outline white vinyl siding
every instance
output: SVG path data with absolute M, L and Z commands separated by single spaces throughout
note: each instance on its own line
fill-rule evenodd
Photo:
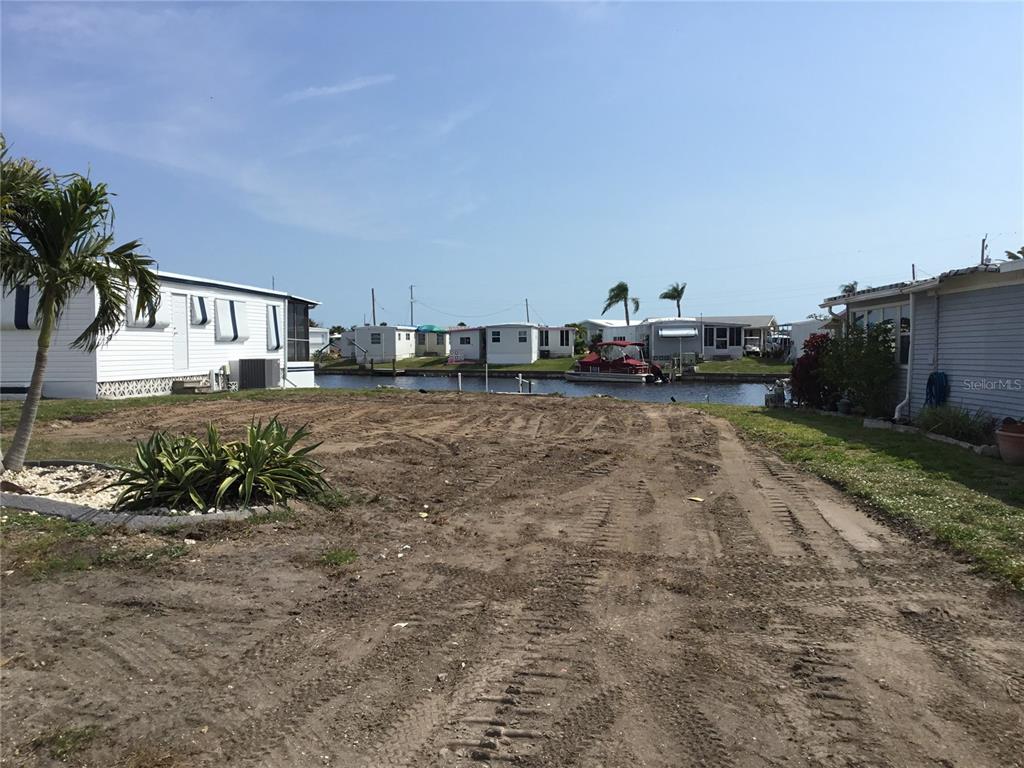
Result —
M 108 345 L 98 351 L 97 381 L 103 382 L 166 377 L 178 375 L 204 375 L 238 359 L 277 358 L 283 360 L 283 350 L 267 351 L 267 305 L 276 306 L 280 317 L 284 317 L 284 299 L 216 287 L 201 287 L 167 281 L 164 287 L 169 308 L 171 291 L 205 296 L 211 321 L 205 325 L 190 325 L 184 330 L 188 335 L 188 372 L 173 371 L 173 332 L 182 330 L 171 327 L 161 330 L 130 328 L 122 328 Z M 215 331 L 216 304 L 225 305 L 234 300 L 239 331 L 246 331 L 247 338 L 234 341 L 217 341 Z
M 913 357 L 910 408 L 914 417 L 924 405 L 927 379 L 932 371 L 943 371 L 949 379 L 948 403 L 974 411 L 982 409 L 997 418 L 1008 416 L 1021 419 L 1024 409 L 1024 284 L 1009 285 L 940 295 L 919 294 L 915 299 L 915 312 L 911 353 Z
M 508 324 L 498 328 L 488 328 L 488 336 L 490 340 L 486 349 L 486 359 L 488 363 L 508 365 L 529 364 L 537 360 L 539 356 L 539 334 L 536 326 L 520 326 Z
M 96 298 L 93 289 L 75 295 L 67 305 L 52 338 L 43 393 L 44 397 L 65 397 L 96 398 L 97 354 L 71 349 L 70 345 L 95 316 Z M 38 342 L 38 332 L 34 330 L 13 330 L 13 319 L 15 294 L 0 296 L 0 314 L 5 319 L 10 315 L 12 322 L 11 330 L 4 324 L 0 344 L 0 384 L 4 387 L 27 387 L 31 378 Z M 30 297 L 29 317 L 34 317 L 35 301 Z

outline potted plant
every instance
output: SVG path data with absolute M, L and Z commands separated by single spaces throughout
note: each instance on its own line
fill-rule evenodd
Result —
M 995 433 L 996 441 L 1003 461 L 1012 465 L 1024 465 L 1024 423 L 1008 417 L 1004 419 L 1000 427 Z

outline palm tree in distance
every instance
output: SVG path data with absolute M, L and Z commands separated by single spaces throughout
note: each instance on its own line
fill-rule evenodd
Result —
M 677 317 L 681 317 L 681 302 L 687 285 L 684 281 L 683 283 L 674 283 L 661 293 L 659 298 L 664 300 L 675 301 L 677 309 Z
M 634 313 L 639 312 L 639 303 L 638 299 L 630 297 L 628 283 L 621 281 L 609 289 L 607 298 L 601 314 L 604 315 L 609 309 L 622 302 L 625 313 L 626 326 L 630 325 L 629 305 L 632 304 Z
M 98 298 L 96 315 L 70 346 L 89 352 L 111 338 L 126 320 L 126 313 L 133 309 L 136 317 L 156 309 L 160 299 L 158 277 L 150 270 L 153 260 L 137 252 L 142 245 L 137 239 L 115 247 L 112 230 L 113 212 L 107 187 L 76 174 L 65 177 L 52 177 L 3 203 L 3 226 L 0 232 L 0 279 L 5 296 L 27 286 L 38 302 L 34 322 L 38 335 L 35 363 L 18 425 L 1 465 L 16 472 L 23 467 L 42 393 L 53 332 L 72 298 L 82 290 L 94 289 Z M 4 153 L 2 174 L 6 177 L 9 163 Z M 129 307 L 129 291 L 134 292 L 135 307 Z
M 858 281 L 851 281 L 853 282 L 846 283 L 839 286 L 840 295 L 844 295 L 851 294 L 856 292 L 858 288 Z

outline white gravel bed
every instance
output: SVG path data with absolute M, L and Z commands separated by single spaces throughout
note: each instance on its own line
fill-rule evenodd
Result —
M 74 465 L 72 466 L 43 466 L 25 467 L 19 472 L 4 472 L 1 478 L 28 490 L 31 494 L 96 508 L 109 509 L 119 494 L 118 490 L 106 488 L 120 476 L 119 470 L 103 469 L 89 465 Z
M 73 465 L 69 466 L 40 466 L 26 467 L 18 472 L 5 471 L 0 478 L 24 488 L 32 495 L 109 511 L 119 494 L 119 489 L 107 487 L 121 475 L 118 470 L 101 468 L 89 465 Z M 175 509 L 167 507 L 154 507 L 142 510 L 133 510 L 130 514 L 145 515 L 195 517 L 218 512 L 232 512 L 237 510 L 209 508 L 206 512 L 194 509 Z M 14 498 L 18 494 L 4 491 Z

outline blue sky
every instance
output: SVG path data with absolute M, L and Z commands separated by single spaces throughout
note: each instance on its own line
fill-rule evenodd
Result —
M 675 313 L 657 294 L 674 281 L 688 282 L 684 314 L 775 313 L 783 322 L 802 318 L 847 279 L 875 285 L 909 277 L 912 261 L 925 275 L 973 262 L 986 232 L 995 256 L 1024 244 L 1024 59 L 1024 5 L 1006 4 L 777 3 L 661 4 L 35 3 L 2 4 L 2 126 L 13 150 L 62 171 L 88 171 L 116 191 L 118 235 L 142 240 L 164 269 L 281 288 L 322 300 L 321 323 L 362 323 L 375 286 L 380 320 L 408 321 L 408 285 L 416 284 L 416 322 L 518 321 L 528 296 L 534 319 L 555 324 L 599 315 L 608 286 L 625 279 L 641 302 L 641 316 Z

